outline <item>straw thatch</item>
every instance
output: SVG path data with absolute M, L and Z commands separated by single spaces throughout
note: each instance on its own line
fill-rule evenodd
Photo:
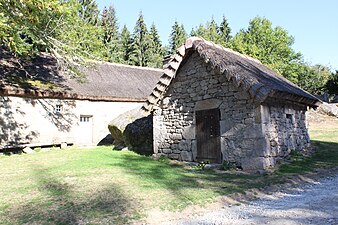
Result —
M 170 84 L 175 77 L 177 71 L 184 61 L 190 56 L 193 51 L 196 51 L 203 60 L 212 67 L 215 73 L 225 77 L 236 86 L 249 92 L 250 96 L 261 103 L 269 99 L 279 99 L 315 108 L 321 103 L 318 99 L 300 88 L 277 73 L 273 70 L 262 64 L 258 60 L 239 53 L 232 50 L 202 39 L 195 37 L 187 39 L 184 45 L 177 49 L 177 53 L 173 56 L 171 56 L 164 72 L 160 78 L 153 91 L 148 97 L 147 101 L 142 108 L 146 114 L 151 112 L 164 95 Z
M 9 53 L 0 48 L 0 95 L 28 97 L 78 99 L 100 101 L 131 101 L 140 102 L 145 101 L 147 97 L 163 72 L 162 69 L 149 68 L 102 62 L 92 62 L 86 66 L 79 67 L 79 69 L 83 77 L 71 77 L 69 73 L 60 69 L 56 60 L 47 54 L 42 54 L 33 59 L 21 62 Z

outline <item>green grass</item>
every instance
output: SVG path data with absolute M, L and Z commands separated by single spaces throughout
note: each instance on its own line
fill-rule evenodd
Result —
M 311 125 L 309 131 L 312 143 L 316 150 L 315 153 L 308 157 L 305 157 L 301 155 L 297 155 L 293 156 L 293 163 L 289 164 L 282 165 L 277 173 L 284 175 L 291 174 L 300 174 L 313 171 L 319 169 L 327 169 L 338 166 L 338 120 L 333 120 L 328 123 L 330 124 L 320 123 Z
M 293 156 L 294 162 L 283 166 L 273 174 L 265 175 L 254 175 L 238 174 L 234 171 L 219 173 L 212 171 L 202 171 L 194 169 L 187 169 L 179 165 L 172 164 L 165 160 L 155 161 L 148 157 L 138 155 L 128 151 L 116 151 L 108 147 L 87 148 L 83 149 L 73 148 L 62 150 L 41 151 L 34 154 L 4 156 L 0 156 L 0 224 L 125 224 L 134 219 L 139 219 L 145 216 L 150 209 L 157 207 L 170 210 L 179 210 L 189 205 L 196 204 L 205 204 L 214 200 L 216 196 L 242 193 L 251 188 L 259 188 L 276 183 L 283 182 L 290 175 L 309 172 L 319 168 L 330 168 L 338 165 L 338 129 L 326 130 L 320 128 L 311 130 L 311 135 L 319 150 L 311 158 L 298 155 Z

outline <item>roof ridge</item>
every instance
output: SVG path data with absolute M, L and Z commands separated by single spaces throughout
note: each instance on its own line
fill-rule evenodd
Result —
M 240 53 L 230 48 L 225 47 L 221 45 L 214 43 L 210 41 L 208 41 L 200 37 L 193 36 L 193 37 L 188 38 L 187 41 L 190 40 L 193 42 L 198 41 L 202 41 L 206 44 L 210 46 L 215 47 L 219 49 L 224 50 L 228 52 L 232 53 L 246 59 L 253 61 L 257 63 L 262 64 L 261 61 L 255 58 L 249 56 L 245 54 Z
M 137 69 L 146 70 L 156 71 L 163 72 L 163 69 L 158 68 L 146 67 L 132 65 L 117 63 L 108 62 L 104 61 L 94 60 L 90 60 L 90 62 L 98 63 L 103 64 L 107 64 L 117 66 L 129 68 L 133 68 Z
M 244 90 L 248 91 L 253 99 L 260 102 L 264 102 L 268 96 L 272 97 L 277 96 L 277 92 L 282 92 L 294 97 L 291 99 L 295 100 L 295 96 L 298 96 L 296 100 L 304 102 L 312 107 L 316 107 L 316 99 L 310 94 L 295 85 L 270 68 L 263 64 L 258 60 L 249 56 L 237 52 L 233 50 L 203 39 L 199 37 L 189 37 L 182 46 L 177 49 L 175 54 L 171 57 L 158 82 L 152 92 L 148 97 L 146 103 L 141 107 L 145 115 L 152 111 L 158 102 L 164 95 L 181 64 L 187 53 L 190 49 L 196 51 L 206 64 L 212 62 L 212 67 L 217 73 L 222 74 L 226 71 L 228 81 L 233 80 L 233 82 L 237 87 L 242 86 Z M 247 80 L 248 78 L 240 74 L 236 75 L 227 71 L 227 66 L 217 61 L 213 58 L 205 51 L 206 47 L 209 48 L 218 49 L 225 52 L 231 53 L 232 57 L 239 57 L 246 61 L 255 62 L 251 65 L 258 69 L 262 67 L 262 72 L 272 78 L 272 84 L 268 84 L 253 77 L 251 83 Z M 285 91 L 274 86 L 274 82 L 283 82 L 291 86 L 289 87 L 284 87 Z M 290 92 L 290 88 L 297 89 Z

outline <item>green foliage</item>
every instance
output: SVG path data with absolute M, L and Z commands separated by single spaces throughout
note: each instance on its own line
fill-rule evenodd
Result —
M 272 23 L 266 18 L 257 17 L 250 21 L 248 29 L 243 29 L 238 32 L 233 39 L 232 45 L 234 50 L 258 59 L 264 64 L 275 70 L 285 77 L 294 82 L 298 82 L 297 76 L 298 72 L 297 71 L 298 67 L 297 63 L 300 62 L 302 57 L 300 53 L 296 53 L 291 47 L 294 42 L 294 38 L 287 33 L 289 32 L 278 26 L 274 28 L 272 27 Z
M 151 67 L 162 68 L 163 63 L 163 59 L 165 55 L 165 50 L 163 47 L 156 27 L 155 24 L 152 24 L 150 31 L 151 45 L 150 51 L 151 51 L 150 57 L 148 65 L 149 66 Z
M 223 16 L 222 21 L 219 27 L 220 41 L 221 42 L 220 44 L 226 47 L 230 47 L 231 45 L 232 36 L 231 35 L 231 29 L 225 16 Z
M 305 90 L 306 90 L 311 93 L 316 94 L 320 94 L 327 89 L 326 85 L 329 80 L 331 76 L 331 73 L 329 68 L 321 65 L 310 66 L 304 65 L 300 65 L 303 66 L 302 70 L 298 70 L 298 80 L 297 84 Z
M 177 49 L 178 48 L 182 45 L 183 45 L 188 36 L 184 28 L 183 24 L 179 25 L 179 24 L 176 20 L 174 24 L 172 27 L 172 29 L 169 41 L 170 49 L 171 50 L 169 50 L 171 54 L 175 53 Z
M 131 49 L 132 42 L 131 35 L 129 31 L 126 26 L 127 25 L 124 25 L 121 32 L 121 37 L 122 53 L 123 58 L 122 58 L 124 63 L 128 64 L 129 62 L 129 57 Z
M 103 29 L 103 43 L 107 53 L 106 57 L 108 61 L 113 62 L 119 63 L 123 63 L 123 46 L 120 39 L 119 29 L 116 14 L 115 8 L 113 6 L 109 6 L 108 10 L 106 7 L 103 10 L 101 18 L 101 25 Z
M 219 28 L 214 19 L 215 18 L 211 18 L 211 22 L 207 21 L 204 27 L 201 23 L 195 31 L 194 28 L 191 32 L 191 36 L 196 36 L 204 38 L 206 40 L 211 41 L 217 44 L 220 44 L 221 42 L 221 38 Z
M 79 4 L 80 4 L 79 15 L 81 19 L 93 25 L 97 25 L 99 21 L 99 11 L 98 6 L 95 0 L 78 0 Z
M 336 73 L 331 73 L 331 77 L 330 75 L 329 79 L 325 85 L 325 90 L 327 90 L 329 94 L 331 94 L 338 95 L 338 71 L 334 72 Z
M 77 1 L 73 0 L 66 1 L 52 0 L 36 0 L 12 1 L 0 0 L 0 13 L 1 17 L 0 22 L 0 42 L 12 52 L 17 55 L 22 56 L 31 56 L 38 52 L 45 51 L 50 52 L 61 61 L 65 62 L 68 67 L 76 65 L 75 61 L 80 62 L 85 58 L 101 58 L 102 41 L 100 39 L 102 30 L 80 18 L 79 13 L 81 6 Z
M 227 47 L 231 46 L 231 37 L 230 32 L 231 34 L 231 28 L 230 28 L 226 18 L 225 19 L 224 15 L 221 23 L 219 27 L 213 18 L 211 18 L 211 21 L 207 21 L 205 25 L 200 24 L 196 30 L 193 29 L 191 32 L 191 36 L 196 36 L 201 37 L 206 40 L 211 41 L 217 44 L 223 45 L 223 46 Z
M 222 165 L 222 169 L 226 171 L 231 170 L 235 170 L 236 168 L 236 164 L 232 162 L 227 161 L 223 161 Z
M 152 44 L 151 42 L 151 38 L 146 25 L 142 12 L 141 11 L 138 19 L 134 28 L 134 31 L 132 35 L 132 41 L 130 49 L 129 60 L 129 61 L 132 65 L 143 66 L 148 66 L 150 61 L 151 53 L 150 49 Z

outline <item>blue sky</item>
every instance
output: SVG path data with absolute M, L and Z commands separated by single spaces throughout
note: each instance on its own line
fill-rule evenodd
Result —
M 275 0 L 239 0 L 235 1 L 221 0 L 211 0 L 207 1 L 195 0 L 173 0 L 169 1 L 133 0 L 97 0 L 100 10 L 105 6 L 113 5 L 115 7 L 120 27 L 126 24 L 131 33 L 141 10 L 142 11 L 148 27 L 154 22 L 158 30 L 164 44 L 168 44 L 168 38 L 175 20 L 184 24 L 186 30 L 189 34 L 191 29 L 208 20 L 213 16 L 217 23 L 220 23 L 223 15 L 228 19 L 233 35 L 242 28 L 247 28 L 250 20 L 257 16 L 265 17 L 271 21 L 274 26 L 280 26 L 287 30 L 295 39 L 294 49 L 302 53 L 306 61 L 312 64 L 322 64 L 338 70 L 338 0 Z

